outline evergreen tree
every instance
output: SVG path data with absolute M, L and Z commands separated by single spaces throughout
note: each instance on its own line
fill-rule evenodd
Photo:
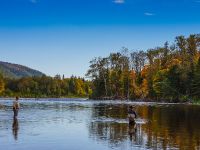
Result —
M 199 57 L 198 62 L 195 69 L 193 82 L 192 83 L 192 95 L 196 97 L 200 98 L 200 59 Z

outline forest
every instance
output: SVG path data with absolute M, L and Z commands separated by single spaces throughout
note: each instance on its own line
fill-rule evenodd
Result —
M 106 57 L 96 57 L 90 61 L 90 66 L 86 74 L 87 80 L 73 76 L 70 78 L 65 78 L 58 75 L 54 77 L 45 76 L 45 75 L 38 77 L 25 77 L 17 79 L 5 77 L 0 74 L 0 97 L 11 97 L 17 95 L 23 97 L 88 97 L 91 99 L 119 99 L 126 100 L 155 101 L 159 102 L 163 101 L 168 102 L 181 102 L 200 101 L 200 34 L 193 34 L 187 37 L 181 36 L 176 37 L 173 43 L 169 44 L 167 41 L 161 47 L 145 50 L 131 50 L 124 48 L 119 52 L 111 53 Z
M 25 77 L 18 79 L 4 78 L 1 74 L 0 79 L 0 92 L 2 97 L 13 97 L 17 96 L 29 98 L 44 98 L 49 97 L 53 98 L 68 97 L 88 97 L 91 93 L 91 82 L 87 81 L 86 81 L 82 78 L 78 78 L 74 76 L 72 76 L 69 78 L 64 78 L 64 76 L 63 75 L 62 79 L 60 75 L 56 75 L 55 77 L 51 77 L 43 75 L 44 76 L 38 77 Z
M 92 89 L 92 93 L 91 98 L 96 99 L 124 99 L 148 101 L 156 101 L 179 102 L 196 101 L 200 99 L 200 34 L 194 34 L 187 37 L 181 36 L 176 37 L 174 42 L 170 45 L 167 41 L 160 47 L 158 47 L 144 51 L 145 50 L 133 50 L 131 51 L 126 48 L 122 48 L 121 52 L 114 53 L 110 53 L 109 57 L 97 57 L 90 61 L 90 67 L 86 75 L 91 78 L 93 84 Z

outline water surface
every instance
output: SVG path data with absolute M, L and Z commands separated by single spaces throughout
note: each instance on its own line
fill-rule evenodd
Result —
M 47 149 L 72 150 L 78 150 L 82 149 L 87 150 L 118 150 L 149 149 L 177 149 L 200 150 L 200 106 L 194 105 L 172 104 L 141 103 L 118 101 L 89 101 L 77 99 L 41 99 L 37 100 L 33 99 L 25 100 L 20 100 L 21 108 L 18 119 L 13 119 L 12 104 L 11 100 L 2 100 L 0 102 L 0 145 L 1 149 L 12 150 L 25 150 L 30 149 L 43 150 Z M 139 117 L 136 121 L 136 126 L 129 126 L 127 118 L 127 109 L 129 105 L 134 105 Z

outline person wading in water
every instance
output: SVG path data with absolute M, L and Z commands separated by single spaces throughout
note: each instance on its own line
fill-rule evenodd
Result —
M 13 102 L 13 106 L 14 118 L 17 118 L 19 109 L 20 107 L 18 100 L 19 100 L 19 99 L 18 95 L 15 100 Z
M 128 112 L 129 124 L 135 124 L 135 120 L 137 117 L 137 115 L 133 108 L 133 106 L 130 106 Z

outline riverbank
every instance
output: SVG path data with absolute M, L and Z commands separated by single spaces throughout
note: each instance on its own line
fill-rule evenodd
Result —
M 83 97 L 79 96 L 70 96 L 68 97 L 20 97 L 20 99 L 37 99 L 35 100 L 44 99 L 83 99 L 87 100 L 89 98 L 87 97 L 81 96 Z M 0 100 L 6 100 L 15 99 L 15 97 L 0 97 Z
M 145 98 L 143 99 L 129 99 L 130 100 L 128 101 L 143 102 L 150 102 L 165 103 L 176 103 L 191 104 L 200 104 L 200 99 L 194 99 L 190 98 L 178 99 L 180 100 L 176 99 L 155 99 Z M 125 98 L 108 97 L 107 97 L 97 97 L 93 98 L 88 98 L 91 100 L 114 100 L 112 101 L 119 100 L 125 101 L 129 100 Z
M 195 104 L 200 105 L 200 100 L 195 99 L 191 99 L 187 101 L 180 101 L 166 100 L 162 99 L 158 100 L 152 99 L 140 99 L 130 100 L 123 98 L 119 99 L 121 98 L 116 99 L 118 98 L 113 99 L 115 98 L 104 97 L 102 98 L 90 98 L 82 96 L 83 97 L 79 96 L 70 96 L 68 97 L 20 97 L 21 100 L 40 100 L 40 99 L 44 100 L 46 99 L 51 100 L 55 100 L 60 99 L 58 100 L 75 99 L 85 100 L 98 101 L 103 101 L 101 100 L 106 101 L 123 101 L 136 102 L 140 102 L 145 103 L 145 102 L 149 103 L 153 102 L 151 103 L 172 103 L 176 104 L 174 103 L 181 104 Z M 13 100 L 16 98 L 14 97 L 0 97 L 0 100 Z

